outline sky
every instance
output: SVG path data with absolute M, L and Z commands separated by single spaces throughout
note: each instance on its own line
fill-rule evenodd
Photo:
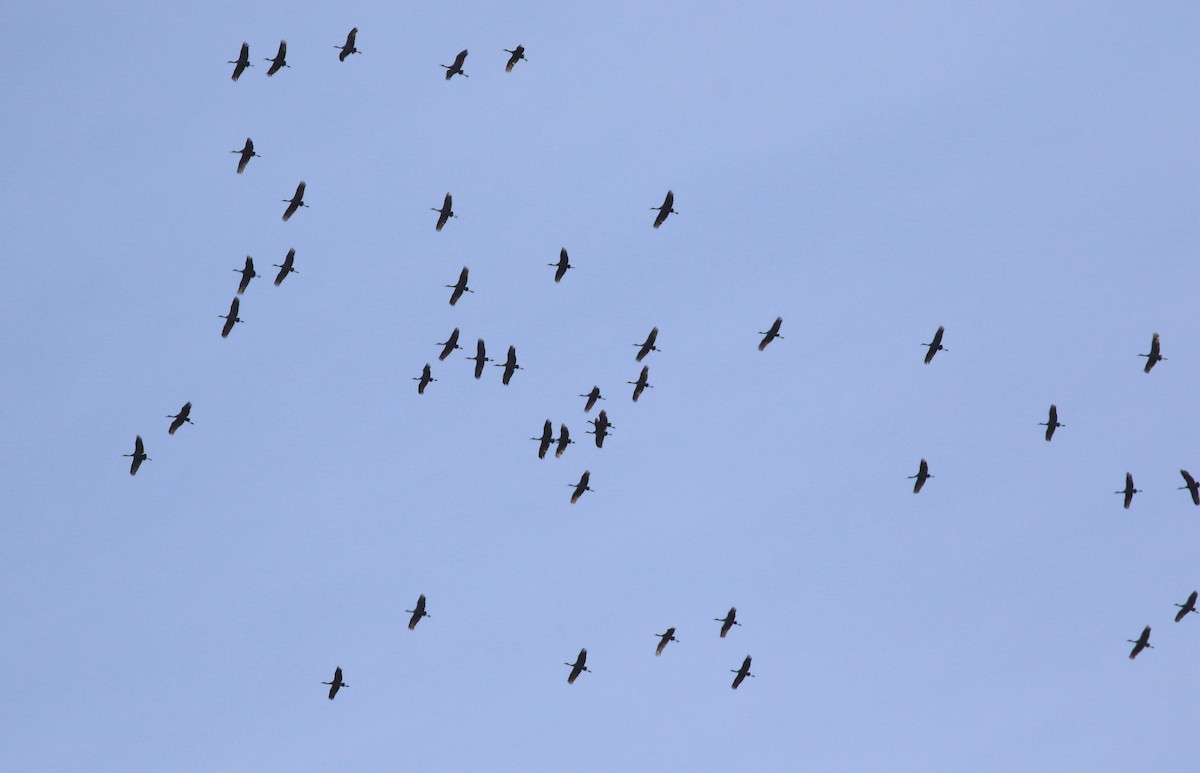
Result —
M 0 650 L 8 669 L 0 768 L 25 771 L 500 770 L 1194 770 L 1200 614 L 1174 624 L 1175 606 L 1196 588 L 1200 512 L 1179 487 L 1181 467 L 1200 475 L 1194 390 L 1200 376 L 1196 307 L 1199 10 L 1190 3 L 748 3 L 672 2 L 403 4 L 347 3 L 5 3 L 0 172 L 0 424 L 4 431 Z M 495 366 L 476 382 L 466 359 L 480 337 L 494 358 L 514 344 L 522 368 L 505 387 Z M 598 385 L 614 428 L 601 450 L 592 445 L 580 396 Z M 219 336 L 246 255 L 259 266 L 230 337 Z M 580 441 L 541 461 L 531 440 L 549 418 Z M 140 433 L 151 459 L 131 478 L 126 455 Z M 433 211 L 449 190 L 458 217 L 437 233 Z M 592 672 L 568 686 L 566 666 L 584 646 Z M 448 288 L 466 265 L 473 291 L 451 308 Z M 922 345 L 942 324 L 947 348 L 924 366 Z M 274 287 L 272 266 L 294 247 L 296 273 Z M 1116 495 L 1128 470 L 1143 490 L 1126 511 Z M 246 40 L 254 67 L 233 83 L 230 63 Z M 339 63 L 335 48 L 356 25 L 361 53 Z M 169 418 L 188 400 L 195 423 L 168 437 Z M 636 363 L 634 347 L 655 326 L 661 350 Z M 1142 357 L 1157 331 L 1165 359 L 1147 376 Z M 235 154 L 249 136 L 261 155 L 237 176 Z M 467 77 L 445 81 L 442 67 L 465 47 Z M 1053 402 L 1064 425 L 1048 444 L 1039 425 Z M 280 39 L 288 40 L 288 69 L 264 76 Z M 749 653 L 755 678 L 730 691 L 731 673 Z M 409 631 L 406 612 L 423 593 L 431 616 Z M 309 208 L 279 219 L 300 179 Z M 716 621 L 733 605 L 742 624 L 721 640 Z M 924 457 L 934 476 L 915 497 L 910 479 Z M 757 342 L 778 315 L 784 338 L 758 352 Z M 593 489 L 572 506 L 569 487 L 587 469 Z M 679 214 L 650 227 L 668 188 Z M 655 635 L 672 625 L 679 640 L 654 657 Z M 1156 649 L 1126 657 L 1145 624 Z M 454 327 L 467 349 L 435 359 Z M 428 361 L 436 381 L 420 396 L 413 380 Z M 528 58 L 506 74 L 506 52 L 519 43 Z M 654 388 L 629 399 L 642 363 Z M 553 283 L 560 248 L 576 267 Z M 326 700 L 335 665 L 349 686 Z

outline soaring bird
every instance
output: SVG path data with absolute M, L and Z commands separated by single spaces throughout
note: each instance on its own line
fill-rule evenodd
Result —
M 555 455 L 557 459 L 562 456 L 568 446 L 574 442 L 570 437 L 570 433 L 568 427 L 564 424 L 560 424 L 560 434 L 556 441 L 556 448 Z
M 594 491 L 589 487 L 590 471 L 585 470 L 581 477 L 579 482 L 575 484 L 566 484 L 573 487 L 574 489 L 571 499 L 572 504 L 576 503 L 585 491 Z
M 515 346 L 509 346 L 505 363 L 496 363 L 495 366 L 504 368 L 502 379 L 503 385 L 508 385 L 513 374 L 516 370 L 524 368 L 517 364 L 517 360 Z
M 323 682 L 321 683 L 331 685 L 328 695 L 329 700 L 333 700 L 341 687 L 346 687 L 349 685 L 342 681 L 342 670 L 339 665 L 335 670 L 333 681 L 329 682 Z
M 468 50 L 464 48 L 456 57 L 452 65 L 439 65 L 447 69 L 445 77 L 448 82 L 454 75 L 458 74 L 464 77 L 470 77 L 463 71 L 462 67 L 468 54 Z
M 281 218 L 284 222 L 288 221 L 292 215 L 296 212 L 299 207 L 306 207 L 308 206 L 303 200 L 306 184 L 304 181 L 300 181 L 292 198 L 284 201 L 290 204 Z
M 608 431 L 613 425 L 610 424 L 607 417 L 606 411 L 602 409 L 599 414 L 598 418 L 590 421 L 594 426 L 594 430 L 587 431 L 587 434 L 595 434 L 596 448 L 602 448 L 604 440 Z
M 243 73 L 245 69 L 252 66 L 249 61 L 249 47 L 247 42 L 243 42 L 241 47 L 239 56 L 237 60 L 231 60 L 227 63 L 233 63 L 236 65 L 232 74 L 232 80 L 237 81 Z
M 271 264 L 280 269 L 274 281 L 275 286 L 279 286 L 289 273 L 299 273 L 293 267 L 295 253 L 295 249 L 293 248 L 288 251 L 282 264 Z
M 560 251 L 559 262 L 546 265 L 553 266 L 557 268 L 554 279 L 556 283 L 561 281 L 567 270 L 573 268 L 569 263 L 567 250 L 563 247 Z
M 658 229 L 671 213 L 678 214 L 673 208 L 673 191 L 669 190 L 666 195 L 663 204 L 659 207 L 651 207 L 650 210 L 657 210 L 658 214 L 653 224 L 654 229 Z
M 133 453 L 129 454 L 124 454 L 125 457 L 132 457 L 130 472 L 131 476 L 136 474 L 142 462 L 152 459 L 145 454 L 143 441 L 140 435 L 135 436 L 135 449 Z
M 730 671 L 736 674 L 735 678 L 732 683 L 731 687 L 736 690 L 747 676 L 754 677 L 749 671 L 751 664 L 751 656 L 747 655 L 740 669 L 733 669 Z
M 563 663 L 573 668 L 567 680 L 569 684 L 573 684 L 580 673 L 585 671 L 591 673 L 590 669 L 586 668 L 587 651 L 584 647 L 580 652 L 575 663 Z
M 1160 355 L 1160 339 L 1158 333 L 1154 333 L 1152 337 L 1152 341 L 1149 354 L 1141 354 L 1137 355 L 1148 358 L 1143 371 L 1148 374 L 1158 361 L 1168 359 Z
M 598 386 L 594 386 L 592 390 L 589 393 L 580 395 L 578 396 L 588 398 L 585 407 L 585 413 L 588 413 L 594 406 L 598 400 L 605 399 L 601 395 L 600 390 Z
M 339 60 L 343 62 L 351 54 L 361 53 L 355 46 L 356 37 L 358 30 L 356 26 L 349 31 L 344 45 L 334 45 L 333 47 L 340 49 Z
M 475 357 L 467 357 L 467 359 L 475 361 L 474 375 L 476 379 L 480 379 L 485 363 L 492 361 L 491 358 L 486 357 L 486 349 L 483 339 L 477 339 L 477 353 Z
M 538 458 L 543 459 L 550 446 L 553 442 L 553 429 L 551 419 L 546 419 L 541 437 L 532 437 L 531 440 L 539 441 Z
M 464 266 L 460 273 L 460 276 L 456 284 L 444 286 L 452 289 L 453 291 L 448 304 L 454 306 L 461 297 L 464 292 L 474 292 L 467 284 L 469 272 L 468 268 Z
M 419 380 L 418 392 L 423 395 L 426 387 L 430 382 L 435 382 L 438 380 L 431 377 L 431 371 L 429 363 L 426 363 L 423 369 L 421 376 L 412 378 L 412 380 Z
M 166 416 L 175 420 L 169 425 L 168 433 L 172 435 L 185 423 L 195 424 L 189 417 L 192 404 L 190 401 L 184 404 L 178 414 L 174 415 L 170 415 Z
M 258 276 L 254 269 L 254 265 L 251 256 L 246 256 L 244 267 L 240 269 L 233 269 L 234 272 L 241 273 L 242 277 L 237 290 L 237 294 L 240 295 L 246 290 L 251 279 Z
M 242 174 L 248 163 L 252 157 L 262 157 L 255 152 L 252 139 L 248 137 L 243 148 L 239 150 L 233 150 L 232 153 L 240 154 L 240 157 L 237 168 L 237 174 Z
M 736 621 L 736 607 L 731 607 L 725 618 L 717 618 L 713 620 L 724 623 L 723 624 L 720 631 L 720 637 L 725 638 L 730 629 L 735 625 L 740 625 L 742 624 Z
M 662 652 L 670 641 L 679 641 L 674 635 L 676 628 L 674 627 L 669 627 L 664 634 L 654 634 L 661 639 L 660 640 L 655 651 L 656 656 L 660 656 Z
M 1200 506 L 1200 486 L 1190 473 L 1186 470 L 1181 469 L 1180 472 L 1185 481 L 1185 486 L 1178 489 L 1179 490 L 1187 489 L 1191 495 L 1194 504 Z
M 1044 423 L 1038 423 L 1039 425 L 1047 427 L 1045 434 L 1045 441 L 1050 442 L 1054 433 L 1056 428 L 1066 426 L 1058 422 L 1058 417 L 1056 405 L 1051 404 L 1049 411 L 1048 421 Z
M 426 611 L 426 598 L 422 593 L 418 599 L 415 609 L 411 610 L 404 610 L 412 615 L 408 624 L 409 630 L 413 630 L 422 617 L 426 617 L 430 616 Z
M 1116 494 L 1124 494 L 1124 508 L 1129 510 L 1134 493 L 1143 493 L 1143 490 L 1135 489 L 1131 473 L 1127 472 L 1125 489 L 1114 492 Z
M 1193 591 L 1183 605 L 1175 604 L 1175 606 L 1180 607 L 1180 611 L 1175 615 L 1174 621 L 1178 623 L 1189 613 L 1197 612 L 1196 605 L 1198 595 L 1198 591 Z
M 286 62 L 286 57 L 287 45 L 285 40 L 281 40 L 276 56 L 273 58 L 266 58 L 263 60 L 273 62 L 266 74 L 271 77 L 283 67 L 291 67 Z
M 527 60 L 524 54 L 525 49 L 524 46 L 519 44 L 516 48 L 512 50 L 505 49 L 503 50 L 511 55 L 505 67 L 506 72 L 511 72 L 518 61 L 523 60 Z
M 760 331 L 759 335 L 765 335 L 758 346 L 758 350 L 761 351 L 776 338 L 784 339 L 779 333 L 782 322 L 782 317 L 777 317 L 769 330 L 764 332 Z
M 458 345 L 458 341 L 460 333 L 459 328 L 455 327 L 447 341 L 437 344 L 444 347 L 437 359 L 443 360 L 450 355 L 452 351 L 463 348 Z
M 647 337 L 645 342 L 641 344 L 633 344 L 633 346 L 639 347 L 639 351 L 636 356 L 636 361 L 641 362 L 650 351 L 660 351 L 655 345 L 658 332 L 658 327 L 653 327 Z
M 221 333 L 222 338 L 227 337 L 236 323 L 242 323 L 243 321 L 238 315 L 240 304 L 240 299 L 235 296 L 231 303 L 230 309 L 228 315 L 219 315 L 219 317 L 226 320 Z
M 440 232 L 450 217 L 458 217 L 452 210 L 452 196 L 448 191 L 445 195 L 444 202 L 441 208 L 429 208 L 433 211 L 439 212 L 439 217 L 434 230 Z
M 925 364 L 929 364 L 932 360 L 938 351 L 949 351 L 941 344 L 944 333 L 944 326 L 939 326 L 931 343 L 922 343 L 921 346 L 927 346 L 928 350 L 924 359 Z
M 626 383 L 635 385 L 632 396 L 634 403 L 638 400 L 645 388 L 654 388 L 648 382 L 648 366 L 643 366 L 637 382 L 626 382 Z
M 1149 642 L 1151 627 L 1147 625 L 1137 640 L 1127 640 L 1128 642 L 1136 644 L 1129 654 L 1129 659 L 1134 659 L 1144 648 L 1155 648 Z
M 920 462 L 918 474 L 912 476 L 908 476 L 909 479 L 916 479 L 913 490 L 914 495 L 919 493 L 928 478 L 935 477 L 928 472 L 928 464 L 923 457 Z

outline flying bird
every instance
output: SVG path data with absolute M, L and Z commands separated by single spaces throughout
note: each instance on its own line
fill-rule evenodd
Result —
M 928 349 L 923 362 L 928 365 L 932 360 L 938 351 L 949 351 L 941 344 L 944 333 L 944 326 L 939 326 L 931 343 L 921 343 L 922 347 L 927 345 Z
M 724 623 L 723 624 L 720 631 L 720 637 L 725 638 L 730 629 L 735 625 L 741 625 L 741 623 L 736 621 L 736 607 L 731 607 L 725 618 L 717 618 L 713 620 Z
M 1175 606 L 1180 607 L 1180 611 L 1176 615 L 1174 619 L 1178 624 L 1187 614 L 1197 612 L 1196 605 L 1198 595 L 1198 591 L 1193 591 L 1183 605 L 1175 604 Z
M 418 392 L 423 395 L 426 387 L 430 382 L 435 382 L 438 380 L 431 377 L 431 371 L 429 363 L 425 363 L 421 376 L 412 378 L 412 380 L 419 380 Z
M 460 273 L 460 277 L 455 285 L 447 285 L 444 287 L 453 288 L 453 292 L 449 300 L 449 305 L 454 306 L 461 297 L 464 292 L 474 292 L 467 284 L 469 272 L 468 268 L 464 266 Z
M 484 367 L 484 363 L 492 361 L 491 358 L 486 357 L 486 351 L 483 339 L 477 339 L 477 353 L 475 357 L 467 357 L 467 359 L 475 361 L 474 375 L 476 379 L 480 378 Z
M 189 417 L 192 404 L 190 401 L 184 404 L 178 414 L 174 415 L 170 415 L 166 416 L 175 420 L 169 425 L 168 433 L 172 435 L 185 423 L 195 424 Z
M 286 57 L 287 45 L 285 40 L 281 40 L 276 56 L 273 58 L 266 58 L 263 60 L 273 62 L 266 74 L 271 77 L 283 67 L 291 67 L 286 62 Z
M 420 594 L 415 609 L 411 610 L 404 610 L 412 615 L 408 624 L 409 630 L 414 630 L 418 622 L 424 617 L 430 617 L 426 611 L 426 599 L 424 594 Z
M 1124 508 L 1129 510 L 1134 493 L 1143 493 L 1143 490 L 1135 489 L 1131 473 L 1127 472 L 1125 489 L 1114 492 L 1116 494 L 1124 494 Z
M 1143 371 L 1148 374 L 1158 361 L 1168 359 L 1160 355 L 1160 339 L 1158 333 L 1154 333 L 1152 337 L 1152 341 L 1149 354 L 1139 354 L 1139 356 L 1148 358 Z
M 575 442 L 570 437 L 570 433 L 568 428 L 565 424 L 561 424 L 559 436 L 556 441 L 557 444 L 555 454 L 556 458 L 561 457 L 565 451 L 568 445 Z
M 1147 625 L 1137 640 L 1127 640 L 1128 642 L 1136 644 L 1129 654 L 1129 659 L 1134 659 L 1144 648 L 1155 648 L 1149 642 L 1151 627 Z
M 594 386 L 592 390 L 589 393 L 580 395 L 578 396 L 588 398 L 585 407 L 585 413 L 588 413 L 594 406 L 598 400 L 605 399 L 601 395 L 600 390 L 598 386 Z
M 669 190 L 666 195 L 663 204 L 659 207 L 651 207 L 650 210 L 657 210 L 658 214 L 653 224 L 654 229 L 658 229 L 671 213 L 678 214 L 673 208 L 673 191 Z
M 454 75 L 458 74 L 464 77 L 470 77 L 463 71 L 462 67 L 468 54 L 468 50 L 464 48 L 456 57 L 452 65 L 439 65 L 447 69 L 445 78 L 448 82 Z
M 595 434 L 596 448 L 602 448 L 604 440 L 608 431 L 613 425 L 610 424 L 607 417 L 606 411 L 602 409 L 599 414 L 599 418 L 589 421 L 594 426 L 594 430 L 587 431 L 587 434 Z
M 340 49 L 339 60 L 344 62 L 347 57 L 352 54 L 361 53 L 355 46 L 356 37 L 358 30 L 356 26 L 349 31 L 344 45 L 335 45 L 332 47 Z
M 240 157 L 237 168 L 237 174 L 242 174 L 248 163 L 252 157 L 262 157 L 254 151 L 254 144 L 251 138 L 248 137 L 243 148 L 239 150 L 233 150 L 232 153 L 240 154 Z
M 639 347 L 639 351 L 636 356 L 636 361 L 641 362 L 650 351 L 660 351 L 655 345 L 658 332 L 658 327 L 653 327 L 647 337 L 645 342 L 641 344 L 633 344 L 633 346 Z
M 244 267 L 240 269 L 233 269 L 234 272 L 241 273 L 242 277 L 237 290 L 238 295 L 243 294 L 252 278 L 257 277 L 251 256 L 246 256 Z
M 913 490 L 914 495 L 919 493 L 928 478 L 935 477 L 928 472 L 928 465 L 925 459 L 921 458 L 918 474 L 913 476 L 908 476 L 908 479 L 916 479 Z
M 271 264 L 280 269 L 274 281 L 274 286 L 279 286 L 289 273 L 299 273 L 293 267 L 295 253 L 295 249 L 291 248 L 288 252 L 282 264 Z
M 648 382 L 648 366 L 643 366 L 637 382 L 626 382 L 626 383 L 635 385 L 632 396 L 633 401 L 637 402 L 644 389 L 648 387 L 653 388 Z
M 299 207 L 306 207 L 308 206 L 303 200 L 306 185 L 304 181 L 300 181 L 292 198 L 284 201 L 290 204 L 281 218 L 284 222 L 288 221 L 292 215 L 296 212 Z
M 496 363 L 495 366 L 504 368 L 502 379 L 503 385 L 508 385 L 513 374 L 516 370 L 524 368 L 517 364 L 516 352 L 515 346 L 509 346 L 507 356 L 505 363 Z
M 555 283 L 560 282 L 568 269 L 574 268 L 568 261 L 568 254 L 566 248 L 561 248 L 559 260 L 557 263 L 546 264 L 549 266 L 553 266 L 557 268 L 554 279 Z
M 758 350 L 761 351 L 776 338 L 784 339 L 779 333 L 782 322 L 782 316 L 777 318 L 767 332 L 759 331 L 759 335 L 764 335 L 764 337 L 758 346 Z
M 655 634 L 655 636 L 661 638 L 654 653 L 659 657 L 669 642 L 674 641 L 678 642 L 678 639 L 674 635 L 676 628 L 674 627 L 669 627 L 664 634 Z
M 1181 469 L 1180 472 L 1185 481 L 1185 486 L 1178 489 L 1179 490 L 1185 489 L 1189 491 L 1194 504 L 1200 506 L 1200 486 L 1190 473 L 1186 470 Z
M 589 487 L 590 471 L 585 470 L 577 484 L 566 484 L 575 487 L 570 501 L 572 504 L 576 503 L 585 491 L 594 491 Z
M 341 687 L 347 687 L 348 685 L 342 681 L 342 670 L 339 665 L 335 670 L 333 681 L 329 682 L 323 682 L 321 683 L 331 685 L 328 695 L 329 700 L 333 700 Z
M 245 69 L 252 66 L 249 61 L 249 47 L 247 42 L 243 42 L 241 47 L 239 56 L 237 60 L 231 60 L 227 63 L 233 63 L 236 65 L 232 74 L 232 80 L 237 81 L 243 73 Z
M 463 348 L 458 345 L 458 341 L 460 333 L 459 328 L 455 327 L 450 336 L 446 342 L 440 342 L 437 344 L 444 347 L 437 359 L 443 360 L 450 355 L 452 351 Z
M 550 446 L 553 442 L 553 429 L 551 419 L 546 419 L 541 437 L 532 437 L 531 440 L 539 441 L 538 458 L 543 459 Z
M 1043 423 L 1037 423 L 1041 426 L 1046 426 L 1045 439 L 1048 443 L 1051 440 L 1057 427 L 1064 427 L 1065 425 L 1058 422 L 1058 417 L 1056 405 L 1051 404 L 1049 411 L 1048 421 Z
M 132 457 L 130 472 L 131 476 L 136 474 L 143 461 L 152 459 L 145 454 L 143 441 L 140 435 L 135 436 L 135 449 L 133 453 L 122 455 L 125 457 Z
M 240 304 L 240 299 L 235 296 L 231 303 L 230 309 L 228 315 L 219 315 L 219 317 L 226 320 L 221 333 L 222 338 L 227 337 L 236 323 L 242 323 L 243 321 L 238 315 Z
M 433 211 L 439 212 L 439 217 L 434 230 L 440 232 L 450 217 L 458 217 L 452 210 L 452 196 L 448 191 L 445 195 L 444 202 L 441 208 L 429 208 Z
M 749 670 L 751 665 L 751 656 L 747 655 L 739 669 L 733 669 L 730 671 L 736 674 L 735 678 L 732 683 L 731 687 L 736 690 L 747 676 L 755 677 Z
M 591 673 L 590 669 L 586 668 L 587 651 L 584 647 L 580 652 L 575 663 L 563 663 L 573 668 L 567 680 L 569 684 L 573 684 L 580 673 L 585 671 Z
M 511 54 L 505 68 L 505 72 L 511 72 L 518 61 L 523 60 L 527 60 L 524 54 L 525 49 L 524 46 L 519 44 L 516 48 L 512 50 L 504 49 L 504 51 Z

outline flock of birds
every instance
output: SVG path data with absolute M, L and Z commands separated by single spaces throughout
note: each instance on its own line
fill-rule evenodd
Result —
M 225 320 L 220 335 L 227 338 L 240 319 L 240 297 L 257 275 L 252 257 L 247 256 L 243 267 L 232 269 L 241 276 L 227 315 L 218 315 Z M 561 425 L 556 439 L 551 420 L 546 419 L 541 436 L 530 438 L 538 443 L 538 457 L 543 459 L 553 445 L 556 457 L 560 457 L 574 441 L 566 424 Z M 596 447 L 601 448 L 612 425 L 604 408 L 590 422 Z M 673 191 L 668 191 L 661 205 L 649 208 L 657 213 L 651 227 L 659 229 L 671 214 L 676 214 Z M 286 222 L 303 206 L 306 183 L 300 180 L 292 197 L 281 200 L 288 205 L 281 218 Z M 507 386 L 516 371 L 525 369 L 518 364 L 515 346 L 508 346 L 506 361 L 493 364 L 503 368 L 502 383 Z M 440 232 L 453 217 L 453 196 L 447 191 L 441 207 L 431 207 L 438 215 L 434 230 Z M 468 286 L 469 268 L 463 267 L 456 283 L 445 287 L 453 289 L 448 302 L 454 307 L 466 292 L 475 292 Z M 169 415 L 168 435 L 173 435 L 185 424 L 195 424 L 190 417 L 192 402 L 186 402 L 177 414 Z M 939 325 L 931 341 L 920 345 L 928 347 L 923 361 L 928 366 L 939 351 L 949 351 L 943 344 L 945 329 Z M 123 455 L 131 458 L 130 475 L 136 475 L 142 463 L 149 460 L 142 437 L 137 434 L 133 453 Z M 465 358 L 474 361 L 474 378 L 481 378 L 485 363 L 492 362 L 482 337 L 476 342 L 476 355 Z M 592 673 L 587 666 L 587 648 L 581 648 L 574 662 L 563 662 L 571 668 L 567 681 L 572 685 L 582 672 Z M 241 149 L 230 152 L 240 155 L 235 172 L 243 174 L 252 158 L 260 157 L 250 137 Z M 636 362 L 641 363 L 650 352 L 657 352 L 658 327 L 654 327 L 637 347 Z M 1149 374 L 1162 357 L 1159 334 L 1154 333 L 1149 353 L 1137 355 L 1148 358 L 1143 370 Z M 357 27 L 349 31 L 344 44 L 337 45 L 339 62 L 361 52 L 356 48 Z M 636 381 L 625 382 L 633 386 L 632 401 L 637 402 L 646 388 L 654 388 L 649 382 L 649 367 L 644 364 Z M 236 82 L 251 65 L 248 42 L 242 44 L 231 78 Z M 457 75 L 469 77 L 463 69 L 469 50 L 459 52 L 451 65 L 443 65 L 447 82 Z M 590 471 L 585 469 L 578 482 L 567 484 L 573 489 L 570 500 L 573 505 L 590 489 Z M 286 67 L 287 42 L 282 40 L 266 74 L 271 77 Z M 779 337 L 783 319 L 778 316 L 767 331 L 760 331 L 760 352 Z M 288 251 L 273 282 L 278 287 L 290 273 L 294 273 L 295 248 Z M 562 248 L 557 262 L 546 265 L 555 268 L 554 282 L 561 282 L 571 266 L 566 248 Z M 1045 441 L 1051 441 L 1057 429 L 1066 426 L 1058 421 L 1057 405 L 1051 404 L 1045 427 Z M 460 329 L 456 327 L 444 343 L 437 360 L 443 361 L 459 348 Z M 1194 504 L 1200 507 L 1200 485 L 1187 470 L 1179 470 Z M 418 393 L 423 395 L 429 384 L 437 381 L 432 375 L 431 363 L 426 362 L 416 379 Z M 412 631 L 423 617 L 428 617 L 425 595 L 419 597 L 407 626 Z M 734 690 L 749 676 L 752 659 L 748 654 L 739 668 L 730 670 L 736 675 L 730 685 Z M 722 624 L 719 634 L 723 639 L 738 622 L 736 607 L 731 607 L 724 618 L 713 618 Z M 928 462 L 921 458 L 912 492 L 919 493 L 931 475 Z M 1147 625 L 1133 644 L 1130 660 L 1149 647 L 1151 627 Z M 1198 591 L 1193 591 L 1174 618 L 1177 623 L 1196 610 Z M 1132 474 L 1127 473 L 1125 488 L 1115 493 L 1124 495 L 1124 508 L 1129 509 L 1134 494 L 1143 491 L 1134 487 Z M 678 642 L 673 626 L 657 637 L 656 656 L 661 655 L 669 642 Z M 525 60 L 523 44 L 509 50 L 505 71 L 510 73 L 519 61 Z M 579 397 L 587 398 L 583 411 L 590 413 L 599 400 L 604 400 L 598 385 Z M 328 694 L 331 701 L 345 684 L 341 667 L 335 669 Z

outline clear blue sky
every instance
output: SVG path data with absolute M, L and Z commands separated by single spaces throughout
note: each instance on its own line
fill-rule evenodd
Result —
M 0 550 L 0 646 L 7 672 L 0 768 L 25 771 L 502 770 L 1195 770 L 1200 618 L 1173 624 L 1174 606 L 1199 586 L 1200 511 L 1178 487 L 1181 466 L 1200 474 L 1195 405 L 1200 363 L 1196 294 L 1200 11 L 1191 3 L 334 3 L 16 3 L 5 4 L 0 175 L 0 421 L 5 439 Z M 438 346 L 455 326 L 498 358 L 513 343 L 524 367 L 505 388 L 495 367 L 476 382 L 462 351 L 438 363 Z M 599 384 L 614 428 L 603 450 L 591 446 L 580 394 Z M 630 402 L 634 347 L 654 325 L 661 329 L 644 398 Z M 548 417 L 585 441 L 542 461 L 529 439 Z M 229 339 L 218 336 L 246 254 L 260 266 Z M 140 432 L 152 458 L 133 479 L 123 458 Z M 303 178 L 310 207 L 283 224 L 283 202 Z M 1146 376 L 1139 357 L 1157 330 L 1167 359 Z M 168 415 L 190 399 L 196 424 L 167 437 Z M 925 367 L 920 346 L 941 324 L 948 350 Z M 1130 663 L 1127 642 L 1149 623 L 1156 647 Z M 450 190 L 459 216 L 437 234 L 432 211 Z M 1038 424 L 1053 401 L 1066 425 L 1048 445 Z M 264 61 L 284 37 L 291 67 L 267 79 Z M 593 671 L 568 687 L 565 666 L 583 646 Z M 1143 489 L 1127 512 L 1114 494 L 1128 470 Z M 362 54 L 339 64 L 334 48 L 355 25 Z M 445 302 L 463 264 L 475 290 L 452 308 Z M 239 177 L 232 153 L 250 135 L 260 154 Z M 270 275 L 290 247 L 300 272 L 274 288 Z M 713 621 L 734 604 L 744 625 L 722 640 Z M 410 633 L 405 612 L 424 592 L 432 616 Z M 256 65 L 235 84 L 228 76 L 242 40 Z M 466 47 L 468 77 L 445 82 L 441 67 Z M 785 339 L 757 352 L 758 333 L 779 315 Z M 908 479 L 924 456 L 936 477 L 915 497 Z M 750 653 L 757 677 L 730 691 L 730 672 Z M 330 703 L 321 684 L 340 664 L 349 687 Z M 594 490 L 572 507 L 568 486 L 588 468 Z M 565 246 L 576 267 L 556 286 L 550 264 Z M 681 214 L 649 227 L 668 187 Z M 654 635 L 671 625 L 681 641 L 654 658 Z M 506 75 L 504 50 L 521 42 L 529 58 Z M 438 380 L 420 397 L 412 380 L 429 361 Z

